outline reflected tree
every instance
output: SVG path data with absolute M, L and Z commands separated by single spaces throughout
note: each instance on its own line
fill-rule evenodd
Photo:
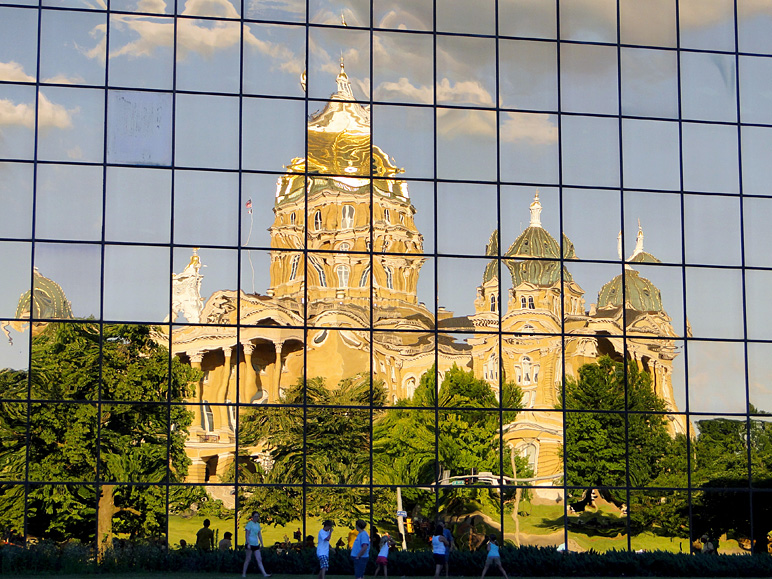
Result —
M 369 489 L 346 488 L 342 485 L 368 485 L 370 478 L 371 407 L 375 417 L 386 402 L 386 392 L 381 382 L 371 382 L 367 376 L 359 375 L 341 381 L 336 388 L 328 388 L 321 377 L 309 379 L 305 385 L 302 379 L 286 391 L 282 403 L 291 407 L 250 409 L 240 418 L 239 447 L 260 447 L 270 452 L 272 464 L 268 471 L 252 460 L 245 449 L 239 459 L 239 482 L 243 484 L 285 485 L 295 483 L 336 485 L 319 492 L 308 492 L 305 511 L 308 516 L 330 519 L 341 525 L 348 524 L 367 513 L 370 503 Z M 241 491 L 240 503 L 242 512 L 261 510 L 264 522 L 281 525 L 303 519 L 302 490 L 298 487 L 284 487 L 279 493 L 273 486 L 255 486 Z M 302 406 L 308 404 L 305 421 Z
M 11 465 L 27 459 L 30 480 L 46 483 L 30 487 L 27 504 L 28 535 L 59 540 L 75 539 L 92 541 L 97 530 L 100 551 L 109 546 L 116 532 L 137 538 L 161 536 L 166 516 L 166 488 L 151 483 L 183 481 L 190 463 L 183 448 L 192 416 L 182 405 L 167 406 L 166 401 L 182 402 L 188 394 L 190 383 L 199 378 L 199 372 L 169 356 L 169 351 L 154 339 L 152 329 L 144 325 L 104 325 L 86 322 L 49 324 L 42 333 L 33 338 L 31 371 L 5 371 L 0 380 L 0 398 L 26 398 L 28 387 L 33 400 L 40 400 L 29 414 L 18 412 L 18 405 L 0 404 L 0 465 Z M 0 494 L 0 512 L 12 512 L 19 498 L 4 492 Z M 99 398 L 160 404 L 111 404 L 100 411 Z M 11 523 L 16 533 L 23 534 L 23 515 L 18 512 Z M 61 484 L 77 482 L 90 484 Z
M 376 443 L 374 447 L 376 481 L 381 484 L 421 485 L 435 482 L 441 470 L 448 470 L 452 476 L 470 475 L 476 471 L 501 472 L 500 420 L 499 401 L 490 385 L 484 380 L 475 378 L 473 373 L 454 366 L 446 374 L 438 390 L 436 386 L 436 367 L 423 374 L 412 398 L 398 401 L 395 409 L 381 415 L 374 425 Z M 496 510 L 500 509 L 499 500 L 493 500 L 489 489 L 474 487 L 452 494 L 452 498 L 436 506 L 438 510 L 453 509 L 454 503 L 474 500 L 487 503 Z M 509 381 L 502 384 L 502 406 L 509 409 L 520 409 L 522 404 L 522 393 L 519 387 Z M 409 503 L 425 503 L 430 492 L 424 489 L 406 488 L 402 491 Z M 524 458 L 516 457 L 517 471 L 521 477 L 529 477 L 530 471 Z M 512 463 L 507 455 L 503 460 L 504 475 L 513 476 Z M 517 410 L 504 411 L 504 423 L 514 421 Z M 425 410 L 415 410 L 415 408 L 437 409 L 439 422 Z

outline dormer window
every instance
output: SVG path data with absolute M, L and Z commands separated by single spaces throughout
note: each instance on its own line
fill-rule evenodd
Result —
M 497 296 L 493 293 L 490 297 L 490 311 L 492 312 L 496 312 L 497 310 Z
M 520 300 L 521 302 L 521 309 L 526 309 L 527 307 L 527 302 L 525 296 L 521 296 Z
M 532 296 L 529 296 L 528 299 L 528 309 L 535 309 L 535 307 L 534 300 Z

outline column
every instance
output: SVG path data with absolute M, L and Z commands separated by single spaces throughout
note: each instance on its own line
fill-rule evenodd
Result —
M 209 401 L 221 404 L 225 402 L 228 391 L 232 369 L 232 358 L 236 350 L 236 346 L 224 348 L 225 359 L 223 376 L 217 388 L 215 395 L 215 399 Z M 226 406 L 213 406 L 214 426 L 214 431 L 220 433 L 225 433 L 229 431 L 228 426 L 228 410 Z
M 218 458 L 216 471 L 216 475 L 218 482 L 232 482 L 229 477 L 225 476 L 228 470 L 232 466 L 234 459 L 234 453 L 230 452 L 223 453 L 219 453 Z
M 282 355 L 283 341 L 275 342 L 275 359 L 273 377 L 271 389 L 269 396 L 269 403 L 277 403 L 279 400 L 279 396 L 281 383 L 282 363 Z
M 257 393 L 257 376 L 253 364 L 252 356 L 255 349 L 255 345 L 249 341 L 243 344 L 246 367 L 241 380 L 241 384 L 239 392 L 239 396 L 241 404 L 248 404 Z
M 191 435 L 194 436 L 203 431 L 202 425 L 202 404 L 201 406 L 203 383 L 203 379 L 194 382 L 194 394 L 192 403 L 189 408 L 193 413 L 193 419 L 190 431 Z M 197 370 L 201 370 L 201 365 L 204 352 L 195 352 L 189 354 L 191 367 Z
M 192 458 L 192 463 L 188 470 L 188 474 L 186 478 L 186 482 L 191 483 L 204 483 L 206 475 L 206 462 L 198 457 Z

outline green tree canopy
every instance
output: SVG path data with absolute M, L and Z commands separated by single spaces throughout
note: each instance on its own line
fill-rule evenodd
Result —
M 127 533 L 134 537 L 160 536 L 166 524 L 166 488 L 155 484 L 183 481 L 189 462 L 183 449 L 192 415 L 181 405 L 168 406 L 166 402 L 182 402 L 200 373 L 176 359 L 153 338 L 151 328 L 143 325 L 102 325 L 92 322 L 50 323 L 41 334 L 33 338 L 30 372 L 6 370 L 0 372 L 0 399 L 17 399 L 0 403 L 0 477 L 7 481 L 23 481 L 25 462 L 31 484 L 27 499 L 27 534 L 58 540 L 73 539 L 92 541 L 98 525 L 100 549 L 110 543 L 115 532 Z M 24 504 L 23 485 L 6 485 L 0 492 L 0 511 L 6 513 L 6 524 L 13 533 L 23 534 Z

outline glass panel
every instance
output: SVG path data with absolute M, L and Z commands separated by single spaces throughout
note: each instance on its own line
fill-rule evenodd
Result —
M 672 47 L 676 47 L 676 0 L 654 0 L 644 4 L 635 0 L 620 0 L 620 25 L 621 43 Z
M 164 93 L 134 92 L 126 91 L 109 91 L 108 103 L 107 153 L 109 162 L 116 163 L 150 165 L 171 165 L 172 157 L 172 95 Z
M 177 23 L 177 89 L 185 90 L 235 93 L 239 91 L 240 77 L 240 38 L 241 28 L 238 22 L 225 22 L 212 20 L 179 19 Z M 228 2 L 221 0 L 220 6 L 225 6 L 227 11 L 233 10 Z M 234 14 L 227 16 L 238 17 Z
M 30 485 L 27 494 L 26 511 L 27 515 L 26 522 L 27 538 L 46 536 L 50 541 L 62 542 L 68 540 L 75 540 L 83 544 L 86 549 L 93 549 L 95 536 L 94 531 L 97 527 L 96 507 L 98 494 L 95 486 L 85 485 L 55 485 Z M 62 523 L 62 512 L 68 513 L 67 523 Z M 108 522 L 108 527 L 112 527 L 115 519 Z M 110 532 L 102 526 L 103 531 Z
M 617 27 L 617 13 L 615 0 L 560 0 L 560 37 L 564 40 L 578 40 L 615 43 L 617 39 L 616 31 Z
M 499 40 L 500 98 L 503 107 L 553 111 L 557 109 L 557 60 L 556 45 L 552 43 L 527 41 Z
M 557 34 L 556 2 L 543 2 L 539 0 L 501 0 L 498 5 L 499 15 L 498 21 L 500 34 L 505 35 L 538 38 L 556 38 Z
M 434 117 L 432 109 L 427 108 L 372 105 L 373 140 L 375 145 L 389 155 L 408 178 L 429 178 L 434 176 L 434 144 L 433 133 Z M 426 185 L 416 183 L 408 185 L 411 191 L 426 189 Z M 379 100 L 383 96 L 376 96 Z
M 497 280 L 497 261 L 486 258 L 438 258 L 438 324 L 441 328 L 451 331 L 471 332 L 495 330 L 499 325 L 499 314 L 490 312 L 490 295 L 499 296 L 500 289 Z
M 506 382 L 502 406 L 510 408 L 522 408 L 523 412 L 504 412 L 506 435 L 514 437 L 509 441 L 522 440 L 515 445 L 522 455 L 530 457 L 531 469 L 544 476 L 555 474 L 559 462 L 556 456 L 538 457 L 538 443 L 535 448 L 526 447 L 526 441 L 541 439 L 545 442 L 555 436 L 549 434 L 550 428 L 563 420 L 558 414 L 542 412 L 538 410 L 551 410 L 559 407 L 563 380 L 563 346 L 559 337 L 549 335 L 545 331 L 553 330 L 553 324 L 547 324 L 537 318 L 537 313 L 525 321 L 537 331 L 520 327 L 521 334 L 503 337 L 502 348 L 503 369 L 502 374 Z M 566 359 L 566 373 L 571 374 L 587 361 L 579 344 L 569 346 L 567 341 Z M 513 385 L 522 392 L 522 399 L 519 405 L 515 404 L 518 393 L 507 392 Z M 557 444 L 556 438 L 549 444 Z M 539 466 L 539 460 L 546 461 Z
M 406 30 L 431 30 L 433 26 L 433 2 L 429 0 L 373 0 L 373 19 L 375 28 L 382 28 Z
M 756 412 L 769 412 L 772 407 L 772 390 L 769 386 L 772 375 L 772 344 L 764 343 L 748 343 L 747 348 L 748 378 L 749 400 L 752 411 L 755 407 Z
M 743 338 L 742 310 L 742 285 L 740 270 L 707 268 L 686 268 L 687 297 L 687 318 L 694 337 Z
M 86 240 L 100 240 L 102 235 L 102 202 L 103 174 L 101 167 L 95 167 L 71 165 L 38 165 L 35 223 L 35 233 L 38 238 L 50 238 Z
M 242 167 L 246 169 L 269 170 L 281 170 L 284 166 L 292 163 L 293 159 L 302 156 L 305 149 L 305 107 L 303 101 L 284 101 L 272 99 L 258 99 L 246 98 L 242 104 L 242 140 L 245 145 L 242 149 Z M 276 139 L 271 136 L 281 132 L 281 139 Z
M 233 312 L 236 300 L 235 289 L 237 285 L 238 253 L 234 250 L 175 248 L 173 252 L 172 313 L 174 322 L 207 323 L 232 323 L 236 321 Z
M 239 99 L 230 97 L 179 94 L 176 98 L 175 153 L 175 161 L 178 165 L 189 166 L 233 169 L 238 167 L 238 139 L 232 138 L 239 133 Z M 209 143 L 219 143 L 216 148 L 210 147 Z
M 388 258 L 377 258 L 373 264 L 367 254 L 345 254 L 319 253 L 308 256 L 307 270 L 311 273 L 308 277 L 308 300 L 307 315 L 309 324 L 319 327 L 335 327 L 341 325 L 358 328 L 365 327 L 370 323 L 370 284 L 368 268 L 372 265 L 377 297 L 397 297 L 403 291 L 409 291 L 405 277 L 400 275 L 406 269 L 405 265 Z M 358 349 L 360 341 L 351 337 Z M 337 307 L 333 307 L 333 300 L 337 301 Z
M 40 97 L 38 103 L 38 158 L 42 160 L 63 161 L 102 162 L 104 145 L 104 92 L 99 90 L 53 87 L 48 87 L 40 90 Z
M 5 237 L 29 238 L 31 234 L 32 220 L 32 200 L 33 166 L 29 164 L 13 163 L 0 163 L 0 203 L 5 209 L 0 217 L 0 229 Z
M 216 18 L 239 18 L 240 14 L 240 2 L 229 0 L 219 0 L 215 2 L 203 4 L 194 0 L 185 0 L 184 2 L 180 1 L 177 5 L 179 13 L 186 16 L 206 16 Z
M 101 408 L 101 419 L 104 425 L 100 433 L 100 480 L 107 482 L 165 482 L 169 464 L 168 445 L 168 406 L 160 404 L 103 404 Z
M 694 412 L 734 412 L 741 413 L 746 411 L 745 357 L 742 343 L 709 341 L 711 342 L 693 341 L 688 343 L 688 387 L 690 410 Z
M 681 53 L 681 77 L 682 113 L 684 118 L 725 121 L 735 121 L 737 114 L 736 89 L 736 71 L 734 55 L 726 55 L 691 53 Z
M 495 100 L 495 44 L 492 39 L 482 38 L 468 38 L 452 36 L 438 36 L 436 40 L 436 66 L 437 90 L 436 99 L 438 104 L 447 104 L 473 106 L 493 107 Z
M 619 186 L 619 127 L 617 119 L 573 116 L 563 116 L 561 120 L 562 128 L 563 178 L 566 184 L 598 186 Z
M 687 48 L 733 51 L 735 47 L 734 42 L 734 5 L 732 0 L 679 0 L 680 43 L 682 47 Z
M 770 435 L 772 432 L 772 423 L 768 417 L 756 417 L 755 419 L 751 419 L 749 424 L 750 432 L 751 470 L 752 485 L 762 488 L 769 488 L 768 482 L 769 468 L 769 451 Z M 769 495 L 757 495 L 762 498 L 768 505 Z M 751 407 L 750 412 L 759 412 L 759 410 Z M 763 524 L 759 519 L 756 524 Z
M 24 303 L 25 295 L 30 290 L 31 278 L 31 244 L 18 242 L 0 242 L 0 266 L 6 274 L 4 281 L 0 286 L 0 316 L 7 318 L 29 318 L 29 303 Z M 16 330 L 21 331 L 23 326 L 19 326 Z M 6 325 L 2 324 L 5 331 Z
M 34 265 L 36 270 L 33 300 L 35 306 L 33 317 L 44 319 L 98 318 L 100 309 L 100 289 L 101 253 L 99 245 L 37 243 L 35 251 Z
M 435 18 L 437 31 L 452 32 L 472 34 L 493 34 L 495 30 L 495 1 L 487 0 L 483 2 L 470 3 L 463 0 L 445 0 L 436 4 L 436 11 Z
M 245 534 L 243 530 L 251 514 L 256 511 L 260 514 L 261 530 L 265 544 L 284 549 L 293 547 L 287 538 L 292 535 L 294 530 L 302 527 L 303 490 L 299 487 L 286 487 L 248 486 L 239 488 L 238 534 L 234 541 L 234 545 L 242 545 L 245 540 Z
M 486 243 L 497 228 L 497 191 L 494 186 L 449 184 L 440 184 L 438 188 L 437 217 L 438 223 L 438 249 L 439 253 L 482 255 L 486 253 Z M 458 231 L 466 230 L 464 237 L 458 236 Z M 470 221 L 475 224 L 472 229 L 468 226 Z
M 26 441 L 28 426 L 28 411 L 26 402 L 0 402 L 0 421 L 4 428 L 3 441 L 4 451 L 0 457 L 0 481 L 24 481 L 26 476 Z M 26 372 L 19 371 L 12 373 L 2 372 L 2 384 L 0 388 L 0 399 L 26 398 L 27 385 Z M 10 498 L 13 494 L 7 486 L 0 484 L 0 495 L 5 511 L 13 502 Z M 4 520 L 4 527 L 8 523 Z M 23 492 L 21 497 L 23 502 Z
M 617 74 L 618 66 L 616 48 L 612 47 L 572 44 L 562 44 L 560 58 L 561 102 L 563 109 L 570 112 L 599 113 L 616 114 L 619 106 L 617 92 L 618 83 Z
M 259 0 L 248 0 L 244 3 L 245 11 L 245 17 L 250 19 L 284 21 L 291 22 L 301 22 L 305 21 L 306 13 L 306 2 L 303 0 L 284 0 L 279 3 L 266 3 Z
M 692 468 L 692 478 L 691 483 L 693 487 L 748 487 L 748 450 L 747 445 L 748 423 L 746 418 L 715 416 L 700 416 L 695 422 L 698 434 L 697 438 L 693 445 L 695 457 L 691 462 Z M 701 503 L 699 494 L 696 503 Z
M 625 322 L 622 318 L 622 269 L 619 264 L 607 264 L 577 263 L 569 265 L 571 277 L 570 281 L 579 286 L 569 285 L 570 294 L 564 297 L 564 311 L 572 313 L 589 314 L 591 318 L 595 318 L 594 326 L 604 328 L 608 333 L 621 335 L 623 331 L 622 327 Z M 598 353 L 612 355 L 616 352 L 621 355 L 622 343 L 617 340 L 607 340 L 600 339 L 598 345 Z M 564 274 L 565 280 L 569 278 Z
M 652 188 L 676 190 L 680 189 L 679 132 L 679 125 L 674 122 L 660 122 L 623 119 L 623 182 L 626 187 Z
M 25 544 L 24 528 L 25 520 L 25 487 L 21 485 L 0 485 L 0 501 L 4 506 L 5 514 L 3 528 L 3 533 L 6 541 L 9 546 L 16 546 L 22 548 Z
M 11 399 L 26 398 L 28 390 L 28 376 L 30 344 L 31 337 L 26 325 L 10 322 L 0 322 L 0 329 L 5 335 L 0 343 L 0 374 L 2 378 L 0 382 L 0 398 Z
M 306 481 L 313 484 L 366 484 L 370 479 L 370 432 L 371 426 L 369 409 L 329 408 L 308 407 L 306 417 Z M 307 394 L 309 403 L 359 405 L 369 399 L 369 384 L 363 381 L 361 387 L 346 391 L 332 391 L 322 399 L 316 396 L 316 388 L 309 383 Z M 340 436 L 345 432 L 345 445 Z M 333 440 L 341 444 L 329 444 Z
M 384 384 L 387 394 L 385 403 L 389 405 L 425 407 L 434 404 L 427 399 L 427 393 L 421 382 L 425 374 L 435 362 L 435 341 L 434 334 L 419 332 L 379 331 L 373 333 L 374 349 L 372 370 L 374 383 Z M 383 418 L 384 422 L 391 424 L 391 418 Z M 384 447 L 380 452 L 390 453 L 388 448 Z M 384 433 L 390 432 L 389 428 L 384 427 Z M 396 416 L 388 412 L 385 416 Z M 405 483 L 387 483 L 391 484 L 407 484 Z
M 0 7 L 0 52 L 3 63 L 0 67 L 0 80 L 18 82 L 35 82 L 36 69 L 37 37 L 37 12 L 33 10 L 26 10 L 4 7 Z
M 243 93 L 274 95 L 302 96 L 301 74 L 305 66 L 305 28 L 294 26 L 249 23 L 244 25 L 243 80 Z
M 582 259 L 596 259 L 619 260 L 620 258 L 621 196 L 618 191 L 568 189 L 563 191 L 563 221 L 564 233 L 579 250 Z M 622 243 L 622 253 L 631 252 L 632 243 L 627 244 L 624 239 Z M 632 242 L 632 230 L 626 236 Z M 566 240 L 564 240 L 564 254 L 566 251 Z
M 767 161 L 768 159 L 766 153 L 772 145 L 772 129 L 765 127 L 757 127 L 741 126 L 743 193 L 770 196 L 768 184 L 772 178 L 772 166 Z
M 672 337 L 684 335 L 685 323 L 683 312 L 683 285 L 681 268 L 634 264 L 625 270 L 625 299 L 628 305 L 636 313 L 630 312 L 635 318 L 628 321 L 627 332 L 631 335 L 665 336 Z M 658 343 L 656 349 L 660 348 Z
M 335 89 L 335 77 L 342 72 L 341 59 L 346 67 L 345 72 L 353 88 L 353 94 L 356 99 L 368 99 L 370 95 L 370 37 L 367 31 L 349 29 L 313 28 L 309 31 L 308 78 L 308 92 L 309 98 L 327 99 Z M 309 111 L 312 106 L 309 102 Z
M 537 190 L 531 187 L 502 186 L 500 190 L 501 236 L 499 254 L 508 255 L 515 250 L 511 247 L 526 228 L 532 225 L 529 212 L 531 204 L 536 201 L 535 194 Z M 533 217 L 534 221 L 533 226 L 537 227 L 536 222 L 557 241 L 560 229 L 560 199 L 556 188 L 538 188 L 538 199 L 541 210 Z
M 307 399 L 311 397 L 308 403 L 325 404 L 346 404 L 358 406 L 366 406 L 370 404 L 370 370 L 369 337 L 367 331 L 343 330 L 320 328 L 309 331 L 306 347 L 306 372 L 309 382 L 309 391 L 313 386 L 313 392 L 306 392 Z M 382 406 L 385 402 L 385 391 L 379 390 L 374 381 L 373 386 L 373 405 Z M 336 397 L 349 402 L 333 402 Z
M 692 516 L 692 535 L 700 538 L 693 543 L 693 548 L 698 552 L 705 551 L 709 541 L 719 554 L 746 554 L 753 549 L 750 524 L 751 518 L 751 512 L 748 492 L 736 491 L 707 490 L 693 497 Z M 726 533 L 720 537 L 715 537 L 714 528 L 726 529 Z M 756 500 L 756 493 L 752 497 Z M 754 501 L 754 511 L 756 506 Z
M 556 115 L 536 114 L 507 112 L 501 114 L 501 123 L 499 128 L 500 150 L 500 173 L 503 180 L 519 182 L 554 183 L 558 182 L 558 121 Z
M 689 520 L 688 515 L 688 494 L 684 491 L 641 491 L 635 490 L 630 492 L 630 505 L 629 512 L 631 532 L 630 546 L 633 551 L 642 552 L 653 550 L 677 553 L 690 553 L 690 545 L 688 535 Z M 682 478 L 686 479 L 684 471 Z
M 174 214 L 174 243 L 197 245 L 236 245 L 238 241 L 238 231 L 237 227 L 239 206 L 238 198 L 239 192 L 238 174 L 233 173 L 182 171 L 177 171 L 175 177 Z
M 130 320 L 158 322 L 169 319 L 170 301 L 170 253 L 168 248 L 133 246 L 107 246 L 104 250 L 104 304 L 103 317 L 108 320 Z
M 469 109 L 447 109 L 437 108 L 436 113 L 436 147 L 437 153 L 436 164 L 438 177 L 447 179 L 472 180 L 495 180 L 497 172 L 496 129 L 496 113 L 492 111 Z
M 169 507 L 169 544 L 171 549 L 179 550 L 183 541 L 187 548 L 195 545 L 198 533 L 203 527 L 203 521 L 208 518 L 210 522 L 209 528 L 213 533 L 214 549 L 231 550 L 237 545 L 234 534 L 237 530 L 235 506 L 235 488 L 231 486 L 210 484 L 205 487 L 201 486 L 170 486 Z M 199 508 L 194 512 L 192 508 L 194 502 Z M 197 458 L 194 463 L 203 462 L 203 459 Z M 181 552 L 182 557 L 187 555 Z
M 365 0 L 347 0 L 343 9 L 339 3 L 331 0 L 310 0 L 309 7 L 309 21 L 316 24 L 337 25 L 363 27 L 368 27 L 370 22 L 370 17 L 369 2 Z
M 772 114 L 769 109 L 772 105 L 772 62 L 769 58 L 747 57 L 740 57 L 739 63 L 740 85 L 741 121 L 748 123 L 772 123 Z
M 740 203 L 737 197 L 685 195 L 684 203 L 685 260 L 689 263 L 741 265 Z
M 622 114 L 672 118 L 678 117 L 678 66 L 677 53 L 670 51 L 622 48 L 620 57 L 621 61 L 621 104 Z
M 254 174 L 242 173 L 242 206 L 240 210 L 241 230 L 241 245 L 252 247 L 270 247 L 273 242 L 278 247 L 298 248 L 303 246 L 305 219 L 305 180 L 303 176 L 290 177 L 286 182 L 274 175 Z M 285 209 L 276 216 L 274 206 L 285 200 L 278 198 L 280 194 L 287 195 L 286 184 L 289 184 L 290 199 L 284 202 Z
M 434 100 L 433 85 L 433 38 L 427 35 L 408 35 L 401 33 L 374 33 L 373 74 L 374 83 L 373 98 L 379 101 L 402 102 L 412 102 L 432 104 Z
M 359 533 L 355 527 L 357 520 L 362 522 L 369 538 L 371 553 L 379 542 L 380 532 L 388 532 L 381 524 L 380 516 L 384 513 L 389 513 L 389 519 L 393 521 L 394 511 L 393 492 L 379 492 L 371 506 L 370 488 L 364 487 L 336 487 L 310 487 L 306 493 L 305 546 L 310 547 L 309 539 L 314 540 L 318 535 L 323 520 L 330 519 L 335 523 L 332 533 L 331 544 L 336 549 L 331 555 L 331 563 L 336 557 L 345 557 L 346 565 L 352 565 L 347 561 L 352 558 L 349 553 Z M 286 536 L 289 536 L 289 531 L 297 528 L 295 536 L 299 545 L 302 520 L 296 524 L 288 524 Z M 369 524 L 370 518 L 379 525 Z
M 241 277 L 240 290 L 245 293 L 240 296 L 241 304 L 241 323 L 258 324 L 269 323 L 270 318 L 281 325 L 294 324 L 302 325 L 302 312 L 296 320 L 290 312 L 297 314 L 302 307 L 304 272 L 305 267 L 303 254 L 298 252 L 271 252 L 259 250 L 243 250 L 241 254 Z M 288 310 L 277 316 L 270 305 L 267 309 L 258 298 L 261 296 L 282 297 L 292 296 L 296 301 L 295 305 L 286 304 Z M 293 321 L 289 322 L 287 318 L 288 313 Z
M 12 159 L 32 159 L 34 154 L 35 102 L 35 87 L 27 86 L 0 85 L 0 104 L 3 108 L 4 112 L 2 123 L 2 139 L 0 139 L 0 157 Z M 41 126 L 64 128 L 71 124 L 70 113 L 61 106 L 44 99 L 41 91 L 41 112 L 46 109 L 49 114 L 42 114 L 38 121 Z M 34 77 L 28 80 L 34 81 Z
M 738 0 L 737 5 L 739 40 L 739 49 L 743 52 L 749 52 L 772 53 L 772 45 L 766 32 L 769 28 L 772 16 L 772 9 L 763 3 L 759 3 L 752 0 Z
M 112 241 L 146 242 L 166 243 L 170 242 L 171 220 L 171 171 L 152 169 L 108 167 L 106 175 L 105 228 L 105 239 Z
M 41 35 L 44 40 L 40 44 L 40 77 L 42 82 L 62 84 L 80 84 L 103 85 L 105 81 L 105 43 L 106 18 L 105 14 L 59 10 L 43 10 L 41 14 Z
M 511 542 L 518 546 L 556 547 L 564 542 L 564 513 L 563 492 L 561 488 L 554 488 L 548 485 L 532 487 L 508 487 L 503 494 L 504 508 L 504 545 Z M 480 529 L 475 528 L 476 533 L 483 533 Z
M 30 428 L 31 432 L 28 452 L 29 480 L 36 482 L 54 481 L 59 482 L 89 482 L 95 480 L 95 466 L 97 455 L 97 424 L 98 418 L 96 405 L 85 403 L 53 403 L 49 401 L 42 404 L 30 404 L 30 415 L 35 417 L 37 425 Z M 73 399 L 85 396 L 95 397 L 96 393 L 89 388 L 90 392 L 70 392 L 67 397 Z M 56 391 L 38 392 L 36 396 L 48 399 L 61 397 Z M 58 391 L 61 385 L 48 385 Z M 63 362 L 61 354 L 54 358 Z M 52 444 L 52 441 L 61 441 L 61 444 Z
M 682 123 L 683 171 L 684 189 L 694 191 L 738 193 L 738 185 L 737 127 L 704 124 Z
M 772 330 L 766 322 L 772 312 L 772 307 L 767 298 L 767 289 L 772 278 L 772 271 L 764 270 L 760 271 L 746 270 L 745 275 L 745 294 L 746 328 L 748 339 L 772 339 Z
M 142 0 L 111 0 L 110 8 L 114 11 L 143 12 L 144 13 L 172 14 L 175 7 L 175 2 L 167 2 L 167 0 L 156 0 L 149 2 Z
M 665 194 L 630 191 L 624 191 L 624 211 L 625 215 L 624 224 L 627 234 L 625 246 L 628 254 L 634 253 L 640 236 L 642 248 L 646 253 L 665 263 L 680 263 L 682 259 L 681 220 L 681 197 L 677 194 Z M 635 245 L 633 243 L 632 232 L 639 231 L 636 236 Z M 665 298 L 671 300 L 680 298 L 674 295 L 669 295 Z M 647 256 L 638 259 L 643 261 Z

